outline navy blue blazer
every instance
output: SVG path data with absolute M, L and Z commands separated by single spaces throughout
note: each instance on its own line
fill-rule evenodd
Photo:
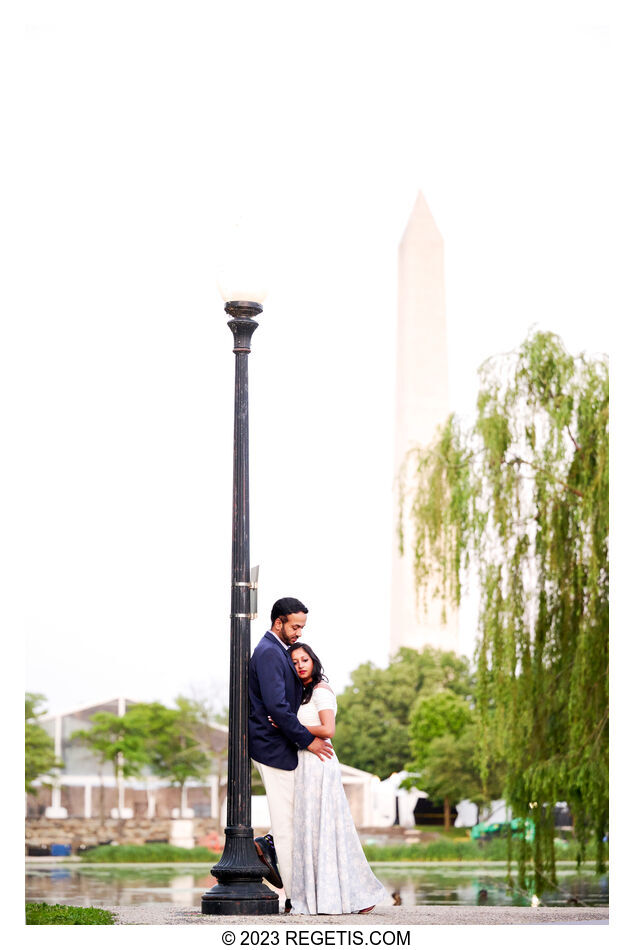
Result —
M 302 699 L 302 685 L 293 665 L 291 657 L 270 630 L 264 635 L 255 648 L 249 664 L 249 694 L 250 706 L 248 732 L 250 756 L 258 762 L 285 770 L 293 770 L 298 766 L 297 750 L 306 748 L 315 738 L 298 720 L 296 714 Z M 269 723 L 269 715 L 279 728 Z

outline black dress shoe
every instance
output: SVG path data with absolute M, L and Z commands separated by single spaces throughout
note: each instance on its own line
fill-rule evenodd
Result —
M 285 901 L 285 904 L 284 913 L 287 914 L 291 912 L 292 908 L 291 900 L 287 898 Z
M 279 872 L 273 838 L 271 834 L 254 838 L 255 847 L 261 861 L 267 869 L 267 872 L 263 874 L 264 879 L 278 888 L 283 888 L 283 883 Z

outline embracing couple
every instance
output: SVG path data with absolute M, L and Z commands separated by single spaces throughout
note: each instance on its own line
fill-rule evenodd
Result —
M 271 611 L 271 627 L 255 648 L 249 666 L 249 752 L 263 780 L 269 806 L 272 833 L 255 839 L 256 849 L 266 868 L 265 879 L 286 893 L 286 911 L 301 914 L 334 914 L 367 913 L 389 896 L 368 865 L 353 823 L 342 782 L 339 763 L 330 740 L 335 734 L 336 699 L 325 678 L 320 661 L 308 644 L 298 642 L 307 620 L 308 609 L 298 599 L 289 597 L 276 601 Z

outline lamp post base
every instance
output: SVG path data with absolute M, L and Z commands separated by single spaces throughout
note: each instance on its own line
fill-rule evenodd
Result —
M 247 826 L 230 826 L 225 829 L 225 848 L 218 864 L 211 869 L 211 873 L 219 882 L 203 895 L 201 901 L 201 910 L 203 914 L 229 916 L 256 915 L 279 915 L 279 895 L 266 885 L 262 879 L 264 868 L 255 850 L 252 828 Z
M 223 884 L 219 883 L 204 894 L 201 900 L 201 913 L 208 915 L 233 916 L 279 915 L 279 896 L 263 883 L 249 882 L 234 882 L 230 884 Z

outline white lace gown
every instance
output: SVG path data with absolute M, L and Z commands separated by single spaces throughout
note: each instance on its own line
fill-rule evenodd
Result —
M 298 764 L 295 774 L 293 852 L 293 865 L 291 891 L 292 914 L 350 914 L 388 900 L 389 895 L 370 869 L 362 849 L 351 815 L 342 782 L 339 762 L 336 755 L 324 762 L 310 752 L 301 749 L 298 754 Z M 297 715 L 301 723 L 307 726 L 320 725 L 319 709 L 331 709 L 336 712 L 336 699 L 329 687 L 317 686 L 309 703 L 300 707 Z

